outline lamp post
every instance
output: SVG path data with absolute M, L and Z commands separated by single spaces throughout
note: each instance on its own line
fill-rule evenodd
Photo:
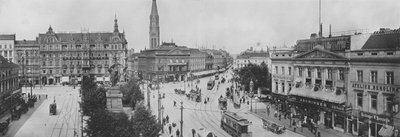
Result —
M 250 111 L 252 112 L 252 102 L 253 88 L 254 84 L 253 80 L 250 80 L 249 87 L 250 94 L 251 104 L 250 102 L 251 107 Z
M 162 105 L 161 108 L 161 117 L 163 118 L 164 107 Z M 162 129 L 162 133 L 164 133 L 164 121 L 162 119 L 162 124 L 161 125 Z

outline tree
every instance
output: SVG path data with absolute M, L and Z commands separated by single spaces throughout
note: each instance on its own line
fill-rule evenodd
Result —
M 130 107 L 135 108 L 137 103 L 143 100 L 144 98 L 144 96 L 140 88 L 137 80 L 133 78 L 132 78 L 127 84 L 120 87 L 120 89 L 123 95 L 122 100 L 123 104 L 125 105 L 129 105 Z
M 153 114 L 152 116 L 151 110 L 148 109 L 141 103 L 137 105 L 132 119 L 132 126 L 134 130 L 134 136 L 139 136 L 140 133 L 142 133 L 144 137 L 158 137 L 159 133 L 161 130 L 161 126 L 157 121 L 155 116 Z
M 89 77 L 84 77 L 82 81 L 81 91 L 82 99 L 81 105 L 83 112 L 84 115 L 92 115 L 93 112 L 98 109 L 105 109 L 106 107 L 106 89 L 97 87 L 96 83 L 92 81 L 94 80 L 93 79 Z
M 133 133 L 132 124 L 128 119 L 127 115 L 123 113 L 113 113 L 106 110 L 96 109 L 93 113 L 86 122 L 87 122 L 87 126 L 85 128 L 85 133 L 90 137 L 128 137 L 133 136 Z
M 239 75 L 239 80 L 240 84 L 245 85 L 245 90 L 249 91 L 249 86 L 250 80 L 253 80 L 254 84 L 254 87 L 252 88 L 256 89 L 259 87 L 263 87 L 270 88 L 271 82 L 271 74 L 269 73 L 267 65 L 263 62 L 259 65 L 253 64 L 249 64 L 245 67 L 244 67 L 237 71 L 234 72 L 238 75 Z

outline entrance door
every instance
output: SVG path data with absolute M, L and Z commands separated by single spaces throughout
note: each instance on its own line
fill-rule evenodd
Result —
M 49 79 L 49 85 L 52 85 L 54 83 L 54 79 Z

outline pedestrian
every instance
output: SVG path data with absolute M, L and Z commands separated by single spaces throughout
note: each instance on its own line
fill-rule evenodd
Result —
M 176 131 L 176 133 L 177 137 L 179 137 L 180 133 L 178 128 Z
M 176 105 L 176 101 L 174 101 L 174 108 Z
M 172 130 L 171 124 L 170 123 L 168 128 L 169 130 L 169 134 L 171 134 L 171 130 Z
M 275 110 L 274 113 L 274 117 L 277 117 L 277 110 Z
M 166 118 L 166 122 L 169 123 L 169 116 L 167 114 Z
M 278 116 L 279 120 L 280 122 L 282 117 L 281 113 L 279 113 L 279 114 L 279 118 Z
M 192 137 L 194 137 L 196 132 L 195 129 L 192 129 Z

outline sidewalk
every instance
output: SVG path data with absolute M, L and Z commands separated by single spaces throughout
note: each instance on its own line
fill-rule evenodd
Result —
M 294 129 L 294 127 L 289 125 L 290 123 L 290 119 L 285 119 L 282 115 L 282 119 L 280 120 L 279 121 L 278 117 L 274 117 L 275 108 L 271 106 L 270 111 L 270 115 L 268 116 L 267 114 L 266 105 L 269 105 L 269 101 L 268 103 L 260 103 L 256 104 L 258 105 L 257 109 L 253 109 L 253 112 L 249 112 L 258 117 L 269 120 L 278 124 L 285 126 L 287 129 L 297 133 L 305 136 L 310 137 L 317 136 L 311 132 L 308 128 L 304 127 L 297 128 L 295 132 Z M 348 133 L 344 133 L 333 129 L 327 129 L 324 125 L 320 124 L 322 125 L 318 125 L 318 127 L 317 131 L 320 132 L 321 136 L 322 137 L 354 137 L 354 136 Z M 298 118 L 292 119 L 292 123 L 294 119 L 295 120 L 298 125 L 298 119 L 296 119 Z

